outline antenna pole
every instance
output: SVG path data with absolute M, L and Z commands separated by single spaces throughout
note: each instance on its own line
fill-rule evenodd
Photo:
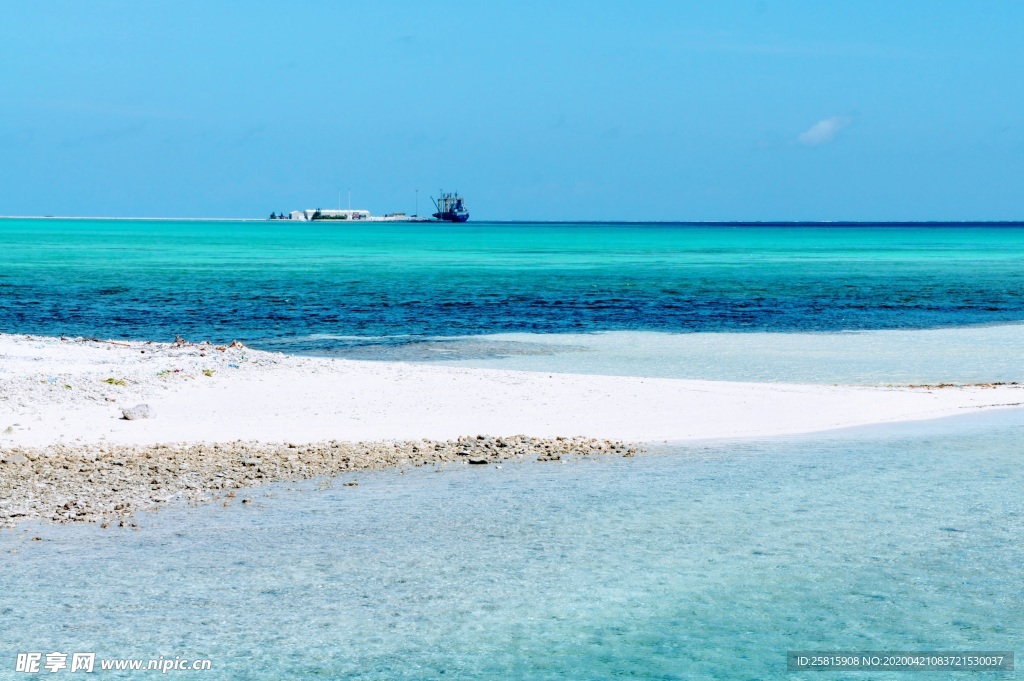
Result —
M 351 212 L 351 190 L 349 187 L 348 192 L 348 208 Z

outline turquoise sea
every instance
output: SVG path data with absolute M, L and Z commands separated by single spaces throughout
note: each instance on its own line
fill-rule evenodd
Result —
M 215 666 L 204 678 L 461 679 L 917 678 L 917 673 L 786 674 L 784 653 L 789 649 L 896 650 L 1021 650 L 1024 592 L 1024 410 L 1012 409 L 951 419 L 789 438 L 660 446 L 640 457 L 358 474 L 359 487 L 311 483 L 253 490 L 253 504 L 166 509 L 140 518 L 140 530 L 32 525 L 0 533 L 0 678 L 12 677 L 16 652 L 95 651 L 102 657 L 209 657 Z M 294 353 L 551 371 L 738 380 L 868 384 L 1024 381 L 1024 225 L 753 225 L 573 224 L 363 225 L 178 221 L 0 220 L 0 332 L 229 341 Z
M 241 340 L 260 347 L 295 352 L 340 352 L 352 347 L 387 347 L 430 338 L 516 332 L 551 333 L 606 331 L 706 332 L 711 331 L 821 331 L 934 328 L 1024 321 L 1024 224 L 923 226 L 853 225 L 522 224 L 518 223 L 417 224 L 170 221 L 35 220 L 0 220 L 0 331 L 172 339 L 176 335 L 220 341 Z
M 0 533 L 1 678 L 13 677 L 14 651 L 93 651 L 104 657 L 210 658 L 215 667 L 202 678 L 244 679 L 757 679 L 920 678 L 920 672 L 856 674 L 785 673 L 787 649 L 892 650 L 1018 650 L 1024 630 L 1024 517 L 1023 412 L 1016 410 L 981 416 L 802 438 L 664 447 L 639 457 L 449 469 L 358 474 L 359 486 L 278 485 L 252 491 L 253 504 L 165 510 L 140 518 L 141 530 L 38 526 Z

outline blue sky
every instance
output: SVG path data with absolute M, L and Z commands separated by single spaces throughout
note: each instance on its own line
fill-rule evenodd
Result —
M 421 214 L 439 186 L 466 195 L 474 219 L 796 220 L 807 219 L 1024 219 L 1024 4 L 1017 2 L 683 2 L 376 2 L 7 2 L 2 9 L 0 47 L 0 214 L 184 216 L 263 216 L 272 211 L 331 206 L 351 187 L 353 208 L 412 212 L 418 188 Z

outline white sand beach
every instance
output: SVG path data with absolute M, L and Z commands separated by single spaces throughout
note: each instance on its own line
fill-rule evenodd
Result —
M 208 344 L 166 344 L 0 335 L 0 447 L 63 444 L 136 444 L 248 441 L 291 442 L 449 439 L 464 435 L 582 436 L 640 442 L 752 437 L 806 433 L 871 424 L 936 418 L 1024 403 L 1024 389 L 1018 385 L 921 387 L 863 387 L 727 382 L 507 371 L 291 356 L 239 347 L 218 349 Z M 123 409 L 147 403 L 153 418 L 124 420 Z

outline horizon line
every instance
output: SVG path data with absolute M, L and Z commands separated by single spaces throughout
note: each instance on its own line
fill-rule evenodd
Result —
M 476 220 L 471 224 L 578 224 L 607 225 L 611 224 L 656 225 L 758 226 L 836 226 L 855 225 L 900 226 L 991 225 L 1024 226 L 1024 219 L 1012 220 L 855 220 L 842 219 L 822 220 L 596 220 L 573 220 L 569 219 L 547 220 L 513 219 L 492 219 L 488 220 Z M 54 215 L 0 215 L 0 220 L 95 220 L 152 221 L 282 222 L 263 217 L 163 217 L 141 216 L 76 216 Z M 439 224 L 446 222 L 438 220 L 408 221 L 412 224 L 434 223 Z M 355 223 L 372 222 L 368 221 L 351 221 Z M 458 223 L 466 225 L 472 223 Z

